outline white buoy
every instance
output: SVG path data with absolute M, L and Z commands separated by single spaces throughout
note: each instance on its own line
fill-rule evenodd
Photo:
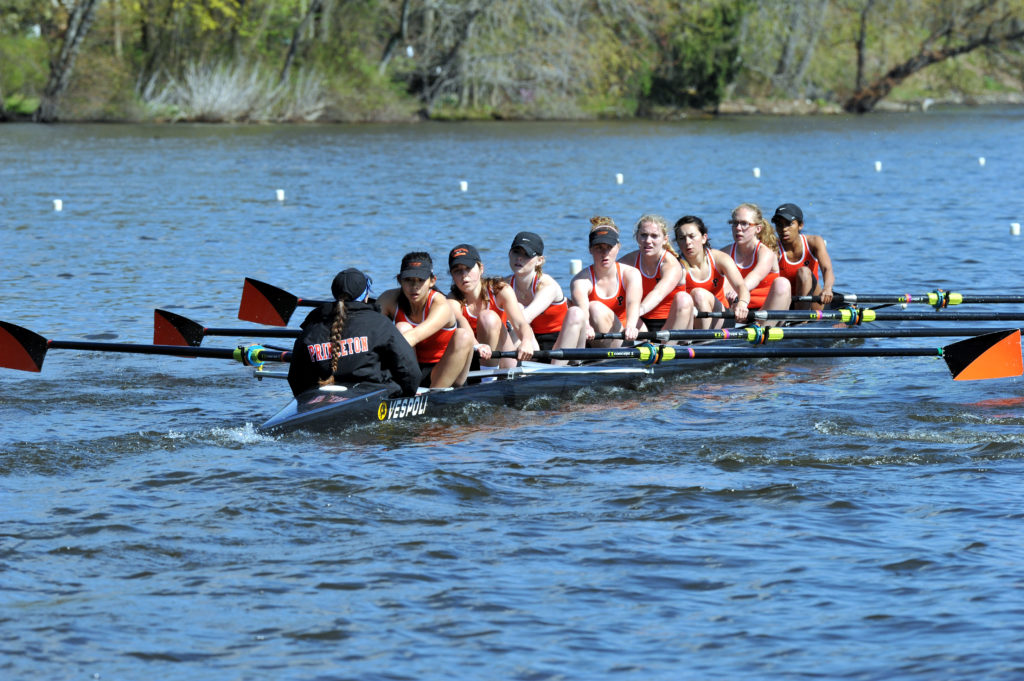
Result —
M 882 168 L 882 162 L 880 161 L 875 161 L 874 165 L 876 173 L 877 172 L 881 172 Z
M 582 270 L 582 260 L 578 259 L 570 259 L 570 275 L 574 276 Z
M 1011 224 L 1010 231 L 1011 235 L 1018 236 L 1021 232 L 1021 227 L 1020 223 L 1015 222 Z
M 63 209 L 63 203 L 61 199 L 53 199 L 53 208 L 55 212 L 61 212 Z
M 986 158 L 982 156 L 978 158 L 978 162 L 980 166 L 984 167 L 986 163 Z
M 276 192 L 276 197 L 279 202 L 283 202 L 285 199 L 285 191 L 282 189 L 277 189 Z
M 460 181 L 460 190 L 465 193 L 468 189 L 468 182 L 466 181 Z
M 753 176 L 756 178 L 760 178 L 761 173 L 761 169 L 758 167 L 754 167 L 753 170 Z
M 624 183 L 624 177 L 622 173 L 617 173 L 615 177 L 616 177 L 616 183 L 620 185 Z

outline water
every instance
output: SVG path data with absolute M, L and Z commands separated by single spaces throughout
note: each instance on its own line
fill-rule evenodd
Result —
M 229 362 L 51 350 L 41 375 L 0 371 L 0 584 L 0 670 L 5 678 L 436 679 L 1017 678 L 1024 674 L 1023 542 L 1024 381 L 952 382 L 940 361 L 917 358 L 756 362 L 651 385 L 645 393 L 586 394 L 521 412 L 474 407 L 450 420 L 324 435 L 261 436 L 252 428 L 288 400 L 283 382 L 257 382 Z M 1024 110 L 992 109 L 907 115 L 802 119 L 746 118 L 680 123 L 482 124 L 344 127 L 114 126 L 0 126 L 0 317 L 52 338 L 151 342 L 152 308 L 167 307 L 209 326 L 234 326 L 243 277 L 257 277 L 305 297 L 324 297 L 336 270 L 362 266 L 382 291 L 393 280 L 401 253 L 427 247 L 439 263 L 455 242 L 477 244 L 490 272 L 504 272 L 507 243 L 519 229 L 537 230 L 547 241 L 548 270 L 566 284 L 569 258 L 585 258 L 587 217 L 606 213 L 626 227 L 644 212 L 703 215 L 718 245 L 729 240 L 725 222 L 735 204 L 795 202 L 804 209 L 808 232 L 826 235 L 842 291 L 919 293 L 939 287 L 967 292 L 1021 293 L 1024 259 L 1008 224 L 1024 217 Z

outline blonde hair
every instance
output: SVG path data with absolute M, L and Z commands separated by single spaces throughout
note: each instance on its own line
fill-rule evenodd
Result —
M 591 224 L 590 231 L 593 231 L 599 228 L 612 228 L 618 235 L 619 230 L 612 218 L 604 216 L 595 216 L 589 219 Z
M 767 246 L 774 251 L 779 252 L 778 239 L 768 220 L 764 218 L 763 214 L 759 206 L 753 203 L 742 203 L 733 210 L 730 218 L 735 219 L 736 214 L 740 209 L 745 209 L 751 212 L 755 215 L 754 221 L 758 224 L 758 228 L 757 237 L 759 241 Z
M 641 226 L 646 223 L 652 224 L 658 227 L 665 238 L 666 242 L 666 249 L 674 256 L 678 259 L 679 255 L 675 250 L 672 245 L 668 229 L 667 221 L 659 215 L 653 214 L 645 214 L 640 217 L 636 223 L 634 233 L 634 239 L 638 239 Z

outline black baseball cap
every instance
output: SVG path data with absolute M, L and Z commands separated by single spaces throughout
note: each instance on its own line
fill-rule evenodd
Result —
M 591 247 L 597 244 L 602 244 L 615 245 L 619 243 L 619 237 L 618 232 L 610 227 L 603 226 L 592 230 L 589 236 L 589 244 Z
M 526 252 L 528 256 L 533 257 L 543 254 L 544 246 L 542 238 L 533 232 L 523 231 L 515 235 L 509 250 L 511 250 L 516 247 L 520 247 Z
M 354 268 L 348 268 L 338 273 L 332 283 L 331 291 L 335 299 L 344 301 L 363 300 L 369 292 L 370 280 L 363 272 Z
M 482 262 L 478 252 L 473 246 L 466 244 L 459 244 L 450 251 L 448 259 L 449 271 L 457 265 L 463 265 L 470 268 L 476 264 Z
M 804 221 L 802 212 L 800 208 L 794 204 L 790 203 L 786 203 L 779 206 L 776 210 L 772 220 L 773 222 L 780 217 L 784 219 L 787 223 L 795 220 L 801 223 Z
M 424 253 L 410 253 L 403 257 L 399 274 L 399 278 L 417 278 L 426 280 L 433 276 L 433 267 L 432 260 L 428 254 Z

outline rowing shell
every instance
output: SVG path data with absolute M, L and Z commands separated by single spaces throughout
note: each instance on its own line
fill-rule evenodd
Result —
M 610 361 L 581 366 L 558 366 L 529 362 L 520 367 L 496 371 L 479 382 L 456 388 L 424 391 L 413 397 L 387 397 L 392 387 L 373 383 L 362 383 L 346 386 L 328 386 L 304 392 L 296 397 L 283 409 L 259 427 L 263 433 L 278 433 L 296 430 L 320 431 L 341 429 L 357 425 L 438 417 L 465 409 L 469 404 L 521 408 L 531 400 L 541 396 L 563 399 L 584 388 L 637 387 L 652 377 L 705 367 L 716 362 L 697 360 L 684 364 L 651 366 L 625 365 L 620 362 Z

